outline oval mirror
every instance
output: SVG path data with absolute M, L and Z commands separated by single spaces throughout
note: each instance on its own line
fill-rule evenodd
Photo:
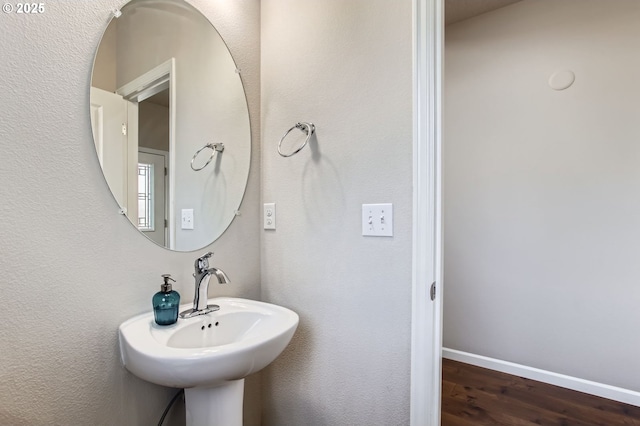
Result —
M 105 179 L 122 212 L 141 233 L 161 246 L 178 251 L 191 251 L 201 249 L 216 240 L 230 224 L 236 215 L 245 192 L 250 167 L 251 141 L 248 107 L 239 72 L 225 43 L 211 23 L 196 9 L 182 0 L 133 0 L 116 13 L 104 33 L 95 56 L 90 93 L 91 122 L 96 150 Z

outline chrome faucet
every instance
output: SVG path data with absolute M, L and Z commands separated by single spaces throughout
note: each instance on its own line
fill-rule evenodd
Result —
M 230 281 L 226 274 L 222 270 L 211 267 L 210 269 L 208 259 L 212 257 L 213 252 L 209 252 L 196 259 L 194 266 L 195 271 L 193 275 L 195 279 L 195 289 L 194 304 L 192 309 L 180 313 L 180 318 L 188 318 L 209 313 L 220 309 L 218 305 L 207 305 L 208 295 L 208 287 L 210 278 L 213 274 L 221 285 Z

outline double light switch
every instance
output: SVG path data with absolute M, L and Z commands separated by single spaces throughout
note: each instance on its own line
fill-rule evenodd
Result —
M 362 236 L 393 236 L 393 204 L 389 203 L 382 204 L 362 204 Z

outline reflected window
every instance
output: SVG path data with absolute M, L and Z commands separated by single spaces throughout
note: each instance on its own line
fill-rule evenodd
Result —
M 138 228 L 142 231 L 154 231 L 153 201 L 153 179 L 154 165 L 152 164 L 138 163 Z

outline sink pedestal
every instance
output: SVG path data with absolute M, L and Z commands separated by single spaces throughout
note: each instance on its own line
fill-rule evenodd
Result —
M 242 426 L 244 390 L 244 378 L 265 368 L 279 356 L 291 340 L 299 321 L 298 315 L 289 309 L 272 304 L 245 299 L 224 297 L 208 299 L 208 304 L 221 306 L 218 311 L 185 319 L 181 318 L 174 325 L 160 326 L 155 323 L 153 311 L 136 316 L 122 323 L 119 328 L 120 352 L 124 366 L 137 377 L 162 386 L 185 389 L 186 426 Z M 189 307 L 184 305 L 179 310 Z
M 213 387 L 205 387 L 185 388 L 185 396 L 186 426 L 242 426 L 243 414 L 244 379 L 240 379 L 227 382 L 221 385 Z

